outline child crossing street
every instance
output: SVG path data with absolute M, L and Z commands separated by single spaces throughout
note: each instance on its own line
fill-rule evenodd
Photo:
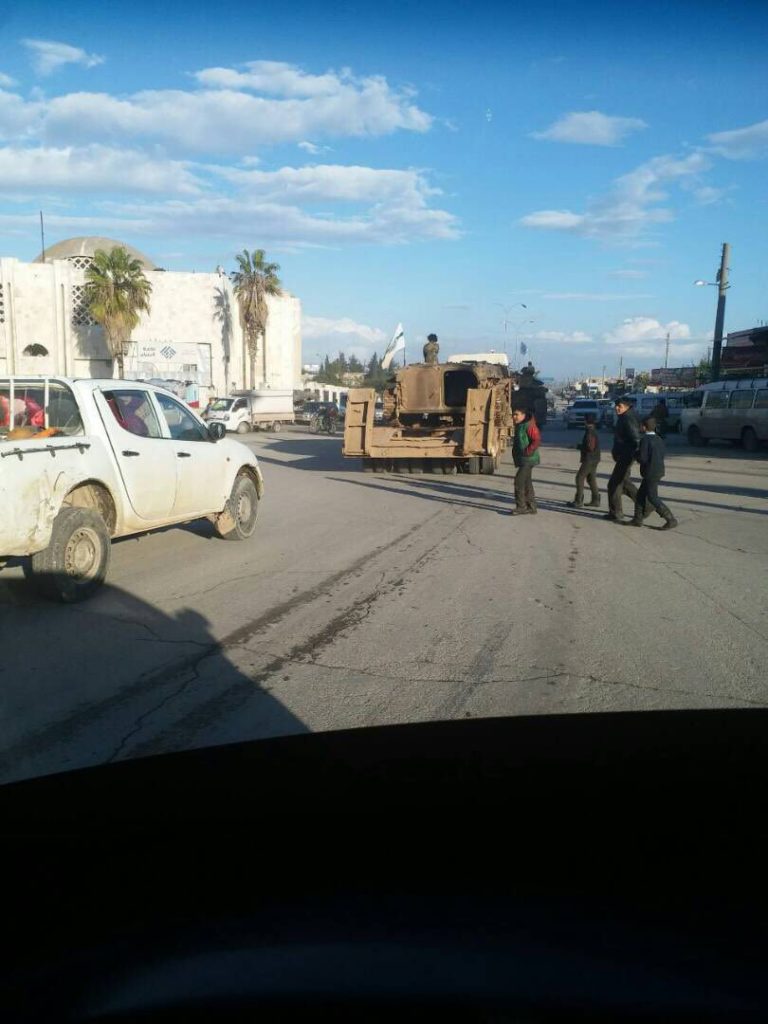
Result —
M 574 500 L 567 503 L 570 508 L 583 508 L 584 487 L 585 481 L 589 484 L 591 492 L 591 498 L 586 507 L 599 507 L 600 501 L 596 472 L 601 456 L 600 442 L 596 424 L 596 415 L 587 413 L 585 417 L 585 431 L 578 448 L 580 452 L 580 466 L 575 478 L 576 492 Z
M 656 434 L 656 421 L 652 415 L 642 421 L 638 457 L 642 481 L 635 502 L 634 517 L 623 525 L 638 527 L 643 527 L 643 515 L 646 503 L 650 504 L 665 521 L 662 530 L 674 529 L 679 524 L 671 512 L 658 496 L 658 486 L 665 474 L 665 465 L 664 460 L 665 446 L 663 440 Z

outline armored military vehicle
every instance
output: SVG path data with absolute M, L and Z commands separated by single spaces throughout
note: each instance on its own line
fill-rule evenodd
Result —
M 513 381 L 506 366 L 484 361 L 467 361 L 462 363 L 414 364 L 398 369 L 385 391 L 383 423 L 375 423 L 375 393 L 373 389 L 351 389 L 348 394 L 343 453 L 347 457 L 363 458 L 363 468 L 370 471 L 494 473 L 509 442 Z

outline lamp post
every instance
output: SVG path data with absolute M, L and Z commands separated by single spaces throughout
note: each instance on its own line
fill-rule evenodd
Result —
M 716 282 L 707 282 L 699 279 L 693 283 L 697 286 L 712 286 L 718 288 L 718 299 L 712 352 L 711 375 L 713 380 L 718 380 L 720 373 L 726 297 L 726 292 L 729 287 L 729 271 L 730 243 L 722 243 L 722 248 L 720 268 L 716 276 Z

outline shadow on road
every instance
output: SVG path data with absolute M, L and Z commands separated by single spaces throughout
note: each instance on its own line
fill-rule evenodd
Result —
M 297 437 L 289 437 L 270 440 L 264 448 L 253 448 L 260 462 L 282 466 L 288 468 L 315 471 L 327 471 L 358 472 L 360 468 L 360 459 L 345 459 L 342 454 L 342 436 L 331 437 L 315 436 L 305 438 Z
M 239 738 L 284 735 L 308 730 L 285 706 L 232 664 L 222 643 L 213 636 L 207 618 L 190 608 L 171 614 L 111 584 L 104 584 L 90 601 L 67 606 L 43 599 L 29 581 L 0 576 L 0 687 L 4 709 L 0 721 L 0 782 L 154 753 L 208 746 L 222 718 L 237 714 Z

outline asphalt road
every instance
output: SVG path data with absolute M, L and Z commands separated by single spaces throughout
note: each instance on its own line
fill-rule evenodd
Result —
M 511 464 L 496 477 L 370 475 L 340 456 L 340 438 L 313 437 L 300 428 L 248 440 L 261 459 L 267 486 L 256 537 L 244 544 L 222 542 L 204 522 L 114 543 L 110 581 L 97 598 L 82 606 L 64 607 L 38 602 L 15 567 L 0 572 L 0 779 L 7 780 L 158 752 L 294 732 L 442 718 L 611 710 L 768 705 L 768 626 L 765 615 L 768 556 L 768 458 L 719 445 L 695 451 L 674 437 L 669 444 L 666 480 L 660 491 L 681 521 L 675 532 L 627 529 L 605 522 L 600 511 L 567 509 L 577 460 L 577 434 L 548 426 L 535 482 L 541 513 L 511 519 Z M 610 470 L 610 456 L 602 462 L 602 486 Z

